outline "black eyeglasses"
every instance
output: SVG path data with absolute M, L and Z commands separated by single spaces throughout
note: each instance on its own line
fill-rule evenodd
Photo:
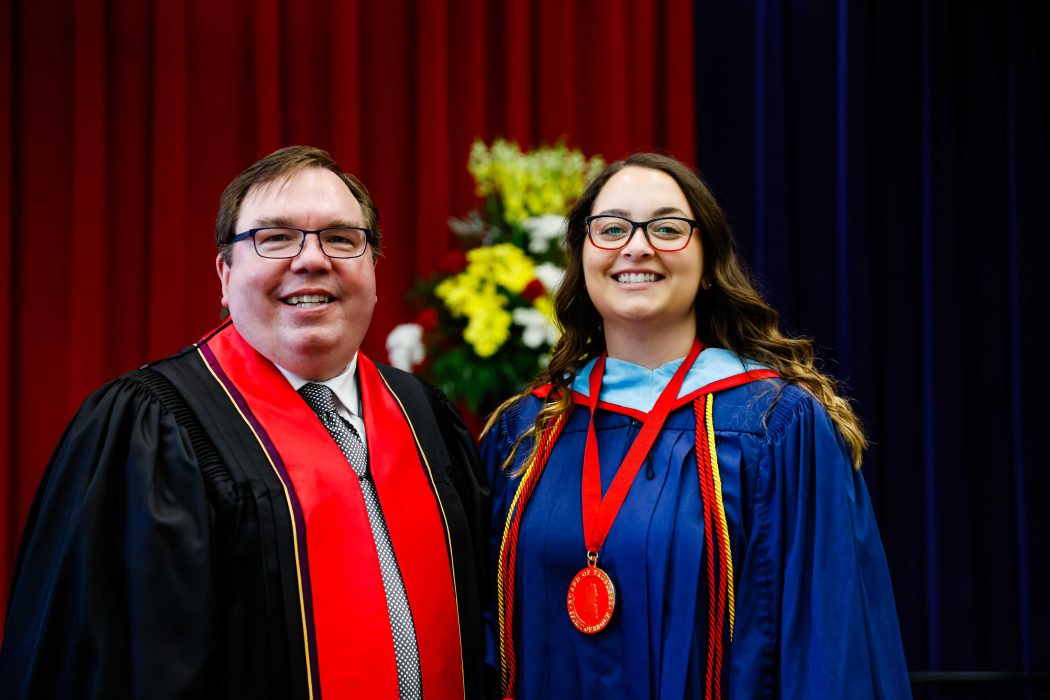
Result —
M 665 217 L 639 222 L 618 216 L 602 215 L 587 216 L 584 221 L 587 228 L 589 238 L 593 245 L 603 250 L 619 250 L 627 245 L 636 230 L 640 229 L 651 247 L 662 252 L 674 252 L 682 249 L 688 245 L 693 230 L 699 226 L 697 221 L 681 217 Z
M 307 235 L 317 234 L 322 252 L 328 257 L 342 259 L 359 257 L 363 254 L 372 238 L 370 229 L 359 227 L 334 227 L 317 230 L 308 230 L 286 227 L 263 227 L 251 229 L 235 235 L 229 240 L 231 244 L 251 237 L 257 255 L 265 258 L 278 259 L 294 258 L 300 254 L 304 246 Z

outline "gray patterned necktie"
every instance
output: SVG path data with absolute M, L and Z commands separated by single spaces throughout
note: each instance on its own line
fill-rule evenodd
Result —
M 299 393 L 318 416 L 341 450 L 359 479 L 379 560 L 393 637 L 400 694 L 401 699 L 422 700 L 422 685 L 416 637 L 410 608 L 399 568 L 373 481 L 368 471 L 367 454 L 355 427 L 336 412 L 334 392 L 326 386 L 309 382 L 299 389 Z

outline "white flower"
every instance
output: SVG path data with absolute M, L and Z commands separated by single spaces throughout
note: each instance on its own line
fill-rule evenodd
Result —
M 425 348 L 422 342 L 423 328 L 417 323 L 406 323 L 399 325 L 392 329 L 386 340 L 386 347 L 391 365 L 405 371 L 411 371 L 414 366 L 422 362 L 426 356 Z
M 546 290 L 552 294 L 556 291 L 561 282 L 564 275 L 564 270 L 553 263 L 545 262 L 535 267 L 534 275 L 543 285 Z
M 512 318 L 515 323 L 523 327 L 522 340 L 525 345 L 530 348 L 537 348 L 545 344 L 552 345 L 557 342 L 560 335 L 556 326 L 550 322 L 548 318 L 535 308 L 515 308 L 512 313 Z
M 540 216 L 527 218 L 522 224 L 529 237 L 529 242 L 528 246 L 529 252 L 536 254 L 542 254 L 547 252 L 552 241 L 560 238 L 564 235 L 566 228 L 566 221 L 564 217 L 553 214 L 548 214 Z

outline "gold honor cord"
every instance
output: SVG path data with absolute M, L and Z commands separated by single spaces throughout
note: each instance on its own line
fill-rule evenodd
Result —
M 726 555 L 728 611 L 729 623 L 729 640 L 733 640 L 735 617 L 735 582 L 732 553 L 723 498 L 720 471 L 717 455 L 713 416 L 714 394 L 708 397 L 705 414 L 705 426 L 711 458 L 711 469 L 713 477 L 717 512 L 721 525 L 722 546 Z
M 508 536 L 516 506 L 527 482 L 535 466 L 535 459 L 528 466 L 520 481 L 508 511 L 502 538 L 497 571 L 498 627 L 501 631 L 500 636 L 501 679 L 506 690 L 508 684 L 507 669 L 507 645 L 506 636 L 502 631 L 507 629 L 506 622 L 506 602 L 504 582 L 506 578 L 506 549 L 508 545 Z
M 702 394 L 694 400 L 695 431 L 694 438 L 704 523 L 703 560 L 708 598 L 707 647 L 704 676 L 703 696 L 704 700 L 714 700 L 722 697 L 721 684 L 725 651 L 723 639 L 728 627 L 728 643 L 732 642 L 733 625 L 735 620 L 735 600 L 729 535 L 717 455 L 717 445 L 713 420 L 713 394 Z

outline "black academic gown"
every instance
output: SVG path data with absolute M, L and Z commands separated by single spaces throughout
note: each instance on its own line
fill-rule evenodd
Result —
M 291 522 L 284 490 L 258 441 L 194 347 L 128 374 L 91 394 L 67 428 L 47 468 L 28 517 L 16 564 L 0 659 L 0 698 L 307 698 L 309 693 Z M 445 512 L 456 577 L 466 697 L 482 696 L 481 578 L 484 570 L 488 493 L 470 434 L 444 395 L 411 375 L 380 365 L 380 373 L 404 406 L 433 471 L 432 487 Z

